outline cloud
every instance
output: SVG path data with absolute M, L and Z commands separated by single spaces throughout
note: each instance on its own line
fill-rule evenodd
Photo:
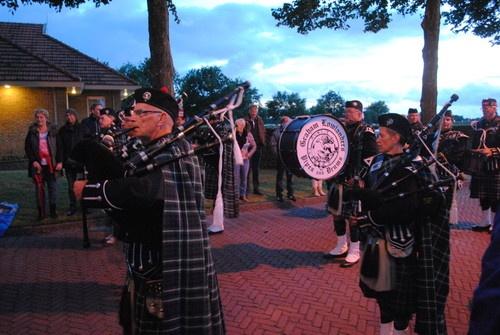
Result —
M 218 65 L 228 77 L 250 80 L 263 96 L 263 100 L 269 99 L 278 91 L 296 92 L 306 99 L 308 107 L 329 90 L 334 90 L 346 98 L 358 98 L 367 105 L 378 100 L 384 100 L 394 112 L 406 113 L 408 107 L 419 107 L 423 63 L 422 59 L 423 35 L 420 25 L 421 16 L 394 16 L 389 28 L 376 34 L 363 32 L 363 22 L 353 21 L 350 29 L 345 31 L 317 30 L 305 35 L 298 34 L 294 29 L 282 26 L 277 27 L 270 9 L 279 7 L 284 1 L 266 0 L 185 0 L 175 2 L 181 21 L 179 25 L 171 21 L 170 31 L 171 45 L 176 70 L 182 75 L 194 67 Z M 149 48 L 146 1 L 116 0 L 107 5 L 96 8 L 90 3 L 76 11 L 64 9 L 60 14 L 45 6 L 23 6 L 12 16 L 5 7 L 0 7 L 0 21 L 47 23 L 49 34 L 94 58 L 109 62 L 114 68 L 128 62 L 138 64 L 149 55 Z M 474 115 L 479 111 L 479 103 L 483 97 L 500 97 L 500 69 L 497 65 L 500 58 L 500 47 L 491 47 L 488 41 L 466 34 L 455 34 L 443 26 L 441 32 L 438 85 L 439 89 L 438 105 L 443 105 L 452 93 L 460 94 L 460 100 L 452 107 L 457 114 Z
M 179 8 L 197 8 L 212 9 L 219 6 L 227 4 L 250 5 L 257 5 L 265 7 L 278 7 L 282 5 L 285 1 L 281 0 L 182 0 L 175 4 Z

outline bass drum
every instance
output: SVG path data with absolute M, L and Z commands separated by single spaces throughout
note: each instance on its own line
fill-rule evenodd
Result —
M 321 180 L 328 180 L 338 175 L 344 168 L 348 160 L 349 148 L 347 134 L 344 127 L 339 120 L 329 115 L 318 115 L 314 116 L 302 116 L 298 117 L 288 124 L 281 135 L 278 145 L 279 156 L 284 166 L 292 173 L 297 176 Z

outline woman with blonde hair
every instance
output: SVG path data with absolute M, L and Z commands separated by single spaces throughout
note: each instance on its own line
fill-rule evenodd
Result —
M 249 169 L 250 164 L 250 160 L 252 156 L 255 152 L 257 148 L 256 143 L 252 134 L 248 130 L 246 126 L 246 121 L 242 118 L 235 120 L 236 132 L 236 138 L 242 155 L 243 161 L 243 165 L 235 165 L 235 183 L 238 187 L 240 196 L 240 200 L 246 202 L 248 201 L 246 194 L 247 194 L 247 180 Z
M 29 128 L 25 141 L 25 152 L 29 162 L 28 169 L 28 175 L 33 178 L 35 186 L 38 214 L 38 220 L 43 220 L 46 216 L 45 185 L 47 185 L 49 202 L 50 217 L 57 218 L 56 207 L 56 201 L 57 191 L 56 176 L 62 169 L 62 152 L 59 141 L 57 139 L 57 127 L 49 122 L 49 114 L 47 110 L 39 108 L 34 111 L 34 115 L 35 121 Z

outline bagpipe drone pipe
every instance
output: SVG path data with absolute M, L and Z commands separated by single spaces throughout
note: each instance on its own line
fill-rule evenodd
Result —
M 343 215 L 345 211 L 343 207 L 343 202 L 347 200 L 362 200 L 361 197 L 369 197 L 365 200 L 378 203 L 390 202 L 409 195 L 404 194 L 388 196 L 392 189 L 398 186 L 400 183 L 434 164 L 442 165 L 434 155 L 434 153 L 429 149 L 427 144 L 432 133 L 438 126 L 445 113 L 452 104 L 454 102 L 458 100 L 458 96 L 453 94 L 450 99 L 434 117 L 427 123 L 423 129 L 415 134 L 417 138 L 409 147 L 405 149 L 403 154 L 394 159 L 391 170 L 380 177 L 377 181 L 377 185 L 372 185 L 370 190 L 354 187 L 331 187 L 328 197 L 328 210 L 335 215 Z M 401 166 L 407 165 L 419 155 L 424 148 L 426 150 L 425 157 L 422 158 L 423 162 L 414 172 L 382 189 L 378 189 L 381 184 L 390 176 L 392 171 Z M 447 186 L 453 183 L 455 176 L 445 180 L 437 180 L 433 183 L 429 183 L 417 191 L 420 193 L 431 193 L 443 186 Z M 348 215 L 356 216 L 356 213 L 352 213 L 350 210 Z M 356 178 L 361 180 L 361 175 Z
M 83 178 L 93 183 L 133 176 L 140 176 L 177 160 L 191 155 L 200 154 L 217 146 L 226 141 L 233 141 L 233 132 L 226 132 L 219 135 L 209 136 L 206 131 L 207 127 L 215 131 L 225 128 L 218 126 L 225 122 L 224 116 L 226 112 L 231 111 L 241 105 L 244 93 L 250 84 L 246 82 L 239 86 L 229 94 L 217 100 L 202 112 L 196 115 L 183 125 L 177 127 L 169 134 L 158 139 L 150 144 L 145 145 L 135 138 L 131 138 L 119 145 L 110 145 L 109 137 L 106 142 L 87 139 L 78 143 L 73 150 L 69 159 L 70 164 L 85 171 Z M 176 153 L 172 156 L 161 155 L 168 147 L 186 136 L 192 136 L 198 139 L 196 146 L 188 151 Z M 84 247 L 89 247 L 88 230 L 85 209 L 82 205 L 82 219 L 83 223 Z M 133 128 L 120 129 L 106 135 L 115 138 L 124 135 L 133 130 Z M 203 135 L 196 136 L 197 131 Z

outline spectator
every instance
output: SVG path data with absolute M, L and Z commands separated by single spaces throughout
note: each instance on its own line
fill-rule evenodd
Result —
M 235 120 L 236 130 L 236 138 L 242 155 L 243 161 L 243 165 L 235 165 L 235 178 L 236 184 L 239 189 L 239 198 L 241 201 L 248 202 L 247 193 L 247 182 L 250 160 L 257 148 L 255 141 L 252 134 L 248 130 L 246 126 L 246 122 L 243 118 Z
M 283 177 L 285 173 L 286 175 L 287 198 L 293 201 L 296 201 L 294 194 L 292 177 L 292 173 L 287 170 L 283 164 L 279 156 L 278 147 L 279 140 L 282 133 L 286 127 L 291 121 L 291 118 L 287 116 L 282 116 L 280 121 L 280 125 L 275 129 L 271 137 L 271 145 L 276 158 L 277 163 L 276 167 L 277 171 L 276 180 L 276 199 L 281 202 L 283 201 Z
M 317 197 L 326 195 L 324 191 L 323 190 L 323 186 L 322 188 L 323 181 L 321 180 L 312 179 L 312 189 L 314 196 L 316 196 Z
M 262 195 L 259 188 L 259 174 L 260 162 L 263 148 L 265 144 L 265 129 L 263 120 L 258 114 L 258 104 L 252 104 L 249 109 L 248 115 L 246 119 L 245 119 L 249 128 L 250 132 L 253 136 L 257 145 L 257 148 L 254 154 L 250 160 L 250 170 L 252 171 L 253 193 L 257 195 Z
M 69 108 L 66 112 L 66 122 L 59 130 L 58 137 L 62 150 L 62 161 L 68 185 L 69 207 L 67 212 L 67 216 L 73 216 L 76 212 L 76 198 L 73 189 L 73 185 L 76 179 L 79 168 L 68 160 L 72 151 L 75 146 L 82 138 L 81 123 L 80 125 L 75 109 Z
M 49 201 L 50 217 L 57 218 L 56 207 L 57 188 L 56 179 L 57 172 L 62 171 L 62 151 L 59 147 L 59 142 L 57 139 L 57 128 L 48 121 L 49 115 L 48 111 L 44 109 L 36 109 L 34 113 L 35 121 L 29 128 L 25 141 L 25 152 L 29 162 L 28 169 L 28 175 L 33 178 L 35 186 L 38 214 L 38 220 L 43 220 L 46 216 L 45 185 L 47 183 Z
M 88 139 L 93 139 L 98 140 L 100 135 L 100 131 L 99 122 L 100 112 L 103 107 L 101 104 L 92 104 L 90 108 L 90 115 L 86 118 L 82 120 L 81 125 L 82 130 L 83 138 Z

